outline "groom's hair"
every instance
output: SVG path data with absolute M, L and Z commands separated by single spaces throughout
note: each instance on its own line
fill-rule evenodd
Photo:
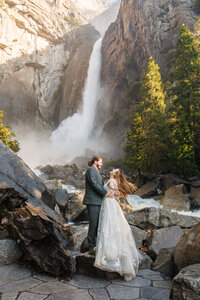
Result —
M 99 156 L 93 156 L 92 160 L 88 162 L 88 166 L 92 166 L 93 165 L 95 161 L 100 161 L 98 160 L 103 159 Z

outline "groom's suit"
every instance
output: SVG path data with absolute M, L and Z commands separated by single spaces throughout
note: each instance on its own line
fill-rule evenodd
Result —
M 97 235 L 97 233 L 99 217 L 100 210 L 103 198 L 107 193 L 103 186 L 104 184 L 103 180 L 100 174 L 94 165 L 90 166 L 92 167 L 89 167 L 86 173 L 86 189 L 83 204 L 87 205 L 88 212 L 89 216 L 89 221 L 88 240 L 89 246 L 90 248 L 94 248 L 96 243 L 95 239 Z

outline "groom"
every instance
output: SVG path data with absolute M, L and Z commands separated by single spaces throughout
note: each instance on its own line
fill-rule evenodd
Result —
M 89 219 L 88 242 L 89 246 L 89 253 L 93 255 L 95 255 L 95 249 L 97 232 L 99 219 L 99 215 L 102 202 L 102 201 L 105 196 L 110 197 L 114 196 L 111 192 L 107 193 L 103 186 L 104 186 L 104 182 L 99 172 L 102 167 L 102 158 L 99 156 L 94 156 L 91 161 L 87 162 L 89 167 L 86 173 L 86 189 L 83 202 L 87 207 L 88 211 Z

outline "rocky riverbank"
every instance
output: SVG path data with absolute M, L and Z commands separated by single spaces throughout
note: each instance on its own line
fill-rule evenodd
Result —
M 124 212 L 133 232 L 137 246 L 142 251 L 143 257 L 137 277 L 129 283 L 122 280 L 118 274 L 106 273 L 93 267 L 94 257 L 88 254 L 86 241 L 87 231 L 87 225 L 76 225 L 65 224 L 70 220 L 88 221 L 85 208 L 82 204 L 84 185 L 85 168 L 78 168 L 75 164 L 62 166 L 50 166 L 40 167 L 40 178 L 36 176 L 18 156 L 0 142 L 0 185 L 1 189 L 0 202 L 2 223 L 0 227 L 0 273 L 13 269 L 13 275 L 9 279 L 6 274 L 1 276 L 0 287 L 1 299 L 7 299 L 8 295 L 18 299 L 32 299 L 36 297 L 40 299 L 65 299 L 66 291 L 74 300 L 83 294 L 83 299 L 143 299 L 198 299 L 200 295 L 199 287 L 200 255 L 200 238 L 199 233 L 200 216 L 194 216 L 189 212 L 185 215 L 177 210 L 185 206 L 186 199 L 193 200 L 198 204 L 198 193 L 193 192 L 200 187 L 198 178 L 183 180 L 171 174 L 163 176 L 145 184 L 137 192 L 137 196 L 160 198 L 164 204 L 166 196 L 173 203 L 179 194 L 179 206 L 175 212 L 161 206 L 155 207 L 147 207 Z M 56 279 L 44 276 L 11 263 L 27 262 L 27 258 L 32 267 L 37 265 L 40 271 L 50 273 L 55 276 L 62 276 L 65 280 L 61 282 Z M 65 281 L 68 276 L 73 277 L 70 281 Z M 192 201 L 186 209 L 191 209 Z M 138 198 L 144 202 L 149 199 Z M 95 286 L 91 286 L 89 282 L 94 282 Z M 54 288 L 59 284 L 61 289 Z M 174 193 L 168 192 L 174 188 Z M 157 199 L 152 201 L 159 203 Z

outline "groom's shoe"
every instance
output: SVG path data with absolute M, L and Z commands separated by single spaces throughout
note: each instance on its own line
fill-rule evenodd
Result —
M 95 248 L 89 248 L 89 254 L 91 255 L 95 255 L 96 251 L 95 252 Z

